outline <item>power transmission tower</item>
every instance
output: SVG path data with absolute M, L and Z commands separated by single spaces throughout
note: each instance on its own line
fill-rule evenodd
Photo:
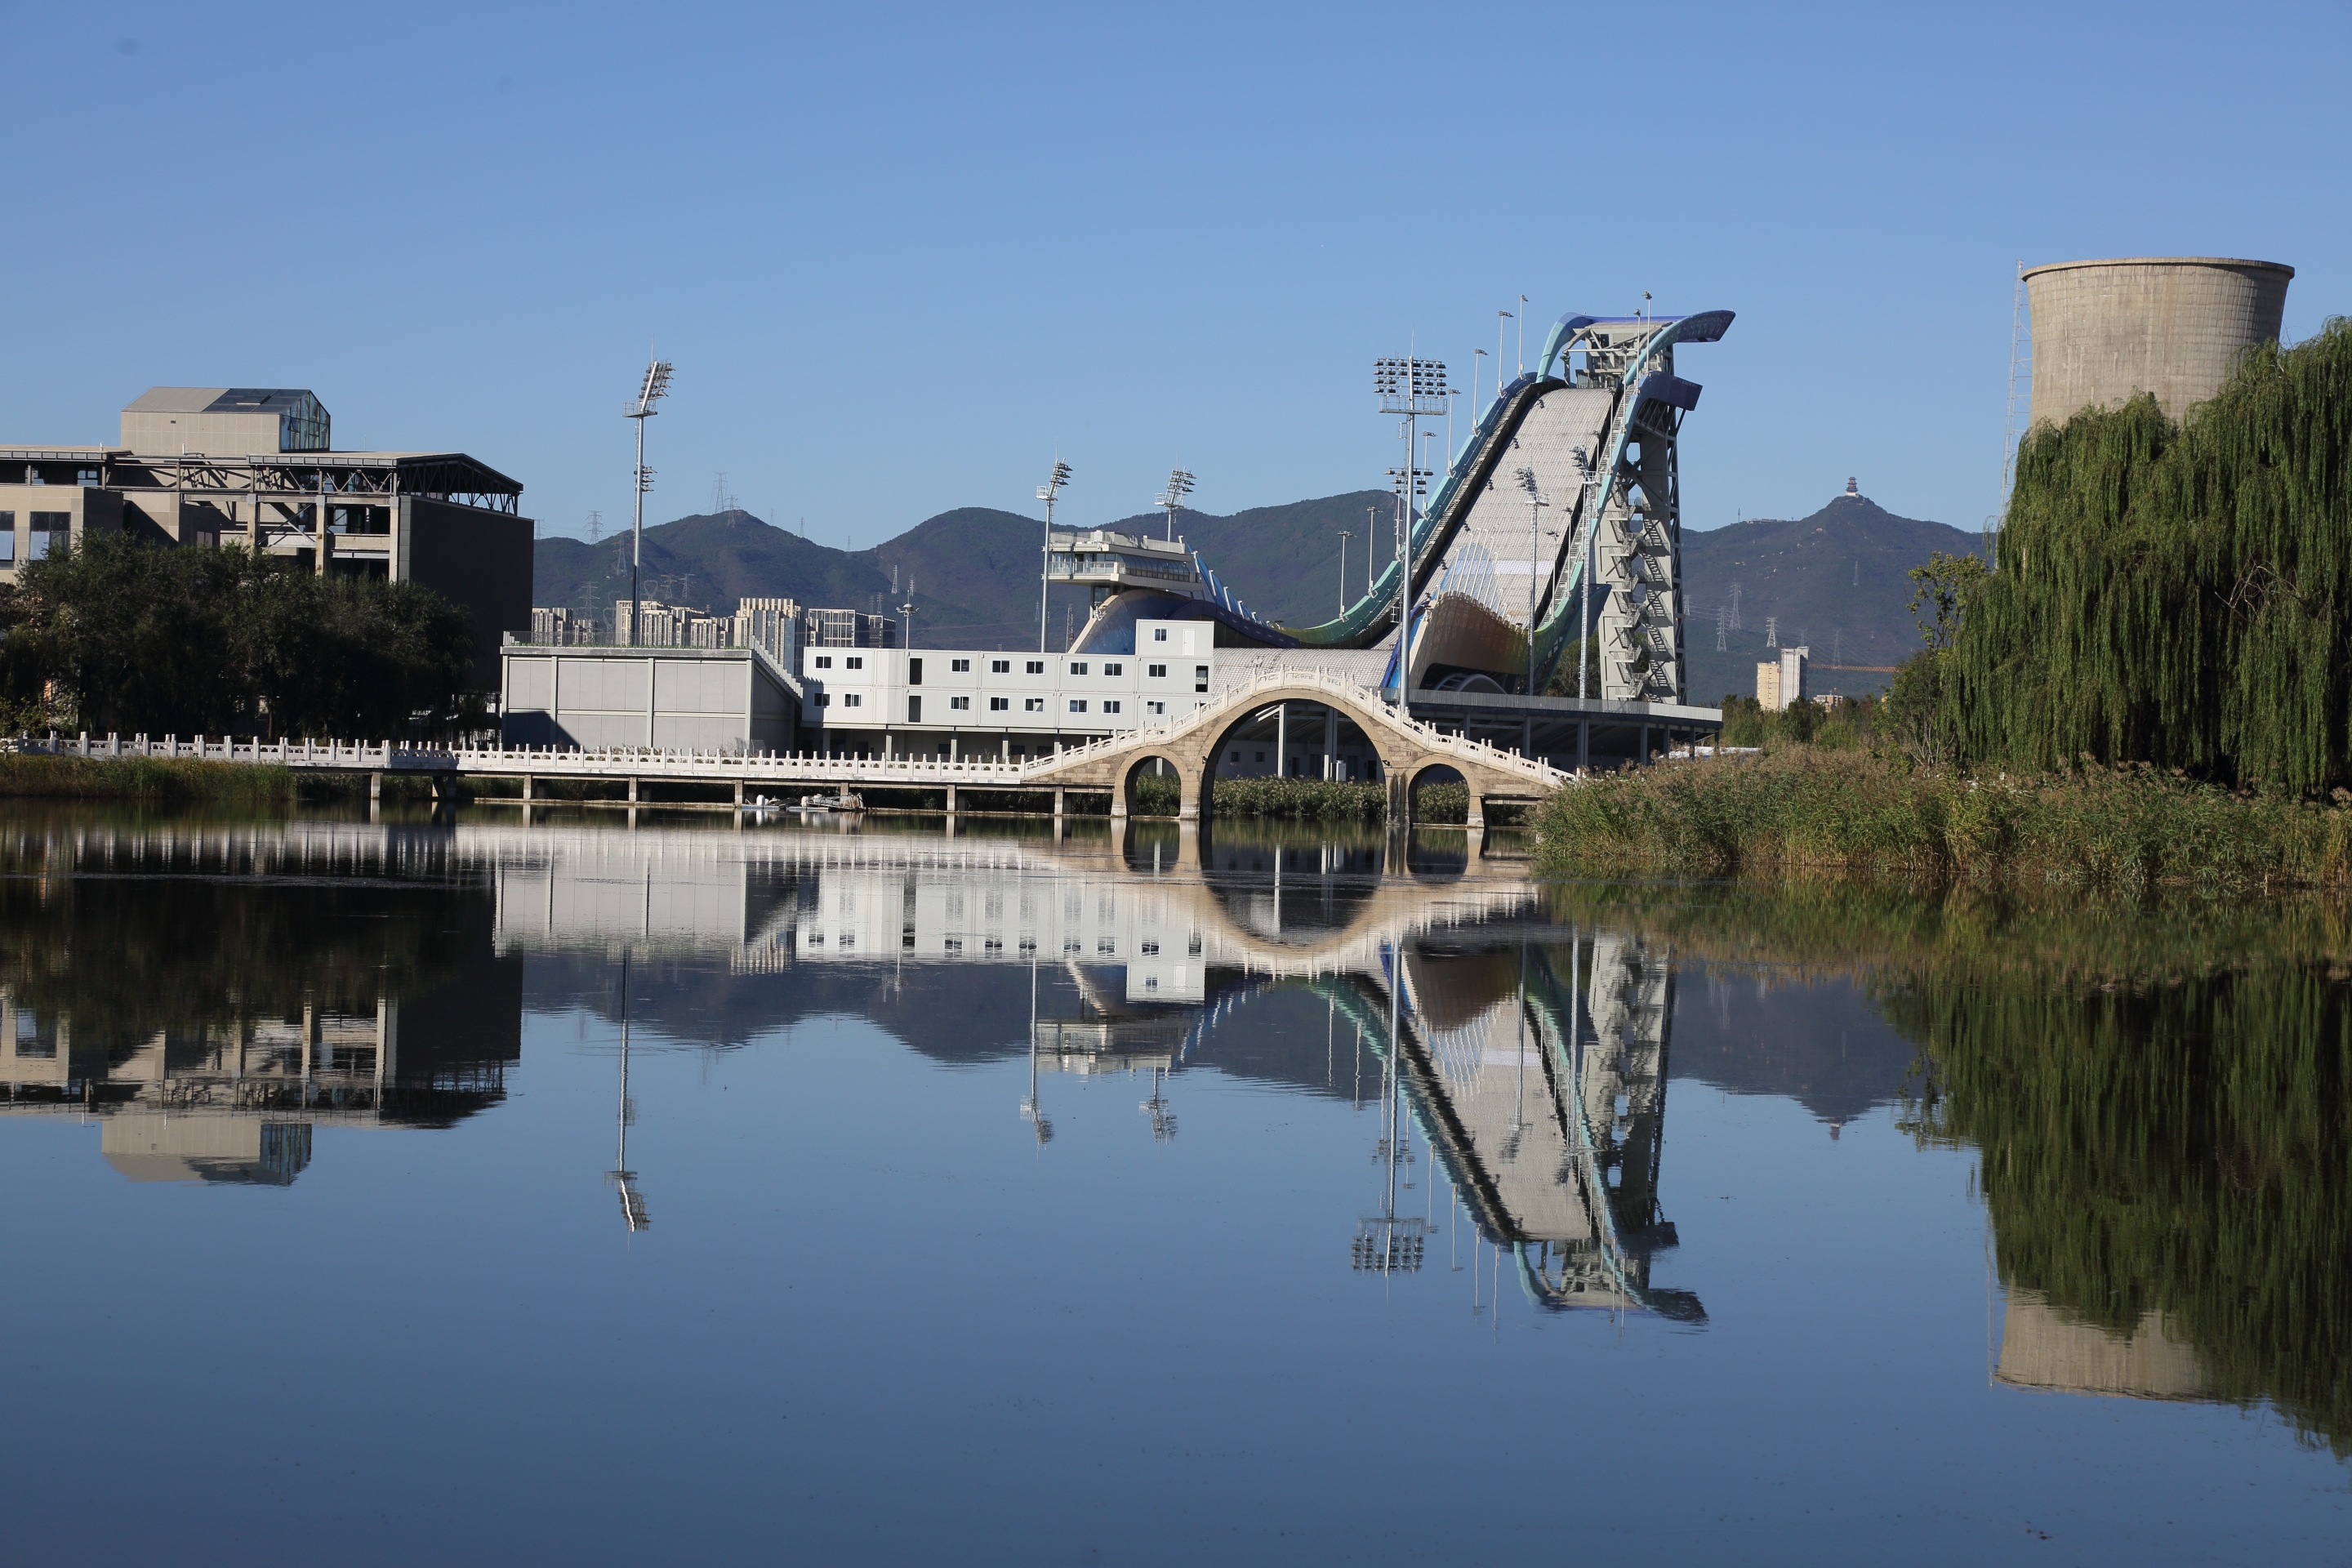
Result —
M 589 542 L 593 544 L 600 540 L 602 527 L 602 515 L 600 510 L 591 510 L 588 515 L 588 532 Z
M 1718 606 L 1716 616 L 1717 651 L 1720 652 L 1727 651 L 1726 635 L 1728 612 L 1727 606 Z
M 1780 647 L 1778 637 L 1777 616 L 1767 616 L 1765 647 L 1776 649 Z
M 1734 630 L 1744 629 L 1740 613 L 1741 584 L 1735 580 L 1730 586 L 1730 628 Z

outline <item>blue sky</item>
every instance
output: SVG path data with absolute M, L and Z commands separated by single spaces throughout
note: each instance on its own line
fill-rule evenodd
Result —
M 1501 310 L 1529 295 L 1529 350 L 1563 310 L 1735 309 L 1733 333 L 1678 363 L 1707 390 L 1684 445 L 1686 524 L 1811 511 L 1853 475 L 1893 510 L 1974 528 L 1997 500 L 2015 264 L 2097 256 L 2213 253 L 2291 262 L 2290 338 L 2351 307 L 2343 150 L 2352 144 L 2346 6 L 457 6 L 95 5 L 0 8 L 0 47 L 17 62 L 5 132 L 18 196 L 0 272 L 11 305 L 0 441 L 113 441 L 119 407 L 151 384 L 309 385 L 332 410 L 338 446 L 465 449 L 519 479 L 548 533 L 626 518 L 630 396 L 651 342 L 678 365 L 675 394 L 651 431 L 649 521 L 710 507 L 717 471 L 743 505 L 832 543 L 872 544 L 950 506 L 1025 510 L 1056 448 L 1076 470 L 1062 517 L 1094 521 L 1142 510 L 1180 459 L 1214 512 L 1381 484 L 1398 446 L 1370 398 L 1369 361 L 1416 342 L 1465 380 Z

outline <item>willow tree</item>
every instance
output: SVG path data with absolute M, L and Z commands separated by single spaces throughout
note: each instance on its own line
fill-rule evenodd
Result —
M 2223 389 L 2176 426 L 2147 395 L 2113 411 L 2084 410 L 2062 427 L 2040 426 L 2021 444 L 1997 574 L 1971 597 L 1942 692 L 1948 725 L 1970 760 L 2048 768 L 2087 755 L 2103 762 L 2146 761 L 2224 780 L 2305 792 L 2352 783 L 2352 325 L 2340 318 L 2291 350 L 2268 343 L 2250 351 Z

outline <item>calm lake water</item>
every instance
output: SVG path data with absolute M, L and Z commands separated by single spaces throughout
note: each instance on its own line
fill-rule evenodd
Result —
M 1996 906 L 1912 894 L 1541 884 L 1509 836 L 1423 833 L 1402 854 L 1377 837 L 1074 825 L 803 822 L 469 811 L 444 823 L 18 810 L 0 821 L 0 1145 L 13 1346 L 0 1455 L 17 1563 L 1523 1563 L 1604 1552 L 1672 1563 L 2341 1563 L 2352 1558 L 2352 1142 L 2345 1133 L 2352 1000 L 2336 910 Z

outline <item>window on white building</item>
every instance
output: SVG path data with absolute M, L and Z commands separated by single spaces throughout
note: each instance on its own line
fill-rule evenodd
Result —
M 842 705 L 845 707 L 854 708 L 862 706 L 862 695 L 854 692 L 844 694 Z
M 1121 700 L 1108 700 L 1102 703 L 1102 711 L 1108 714 L 1113 714 L 1119 713 L 1122 710 Z
M 1208 666 L 1195 666 L 1195 692 L 1206 692 L 1209 689 L 1208 683 L 1210 671 Z
M 1087 661 L 1072 661 L 1068 667 L 1068 673 L 1075 676 L 1084 676 L 1089 674 L 1089 667 Z
M 1155 679 L 1166 677 L 1168 668 L 1163 662 L 1147 665 L 1147 676 Z
M 967 696 L 955 696 L 950 698 L 950 709 L 954 710 L 969 710 L 971 704 L 971 699 Z
M 971 660 L 967 658 L 954 658 L 950 660 L 951 672 L 969 672 L 971 668 Z
M 1003 697 L 991 697 L 989 703 L 989 710 L 998 712 L 1008 711 L 1010 708 L 1010 699 Z
M 814 660 L 814 667 L 820 669 L 828 669 L 833 668 L 833 659 L 831 656 L 816 656 Z
M 1011 661 L 1004 659 L 999 659 L 991 661 L 990 671 L 993 674 L 1004 674 L 1009 673 L 1011 667 Z
M 1109 662 L 1105 665 L 1104 673 L 1108 676 L 1119 676 L 1123 674 L 1123 664 L 1118 662 Z
M 1153 641 L 1158 642 L 1166 642 L 1168 638 L 1168 630 L 1164 627 L 1158 627 L 1153 630 Z
M 1043 675 L 1045 669 L 1045 660 L 1030 660 L 1025 662 L 1025 673 L 1032 675 Z
M 849 669 L 859 669 L 863 668 L 864 662 L 862 657 L 853 657 L 845 658 L 845 668 Z
M 1073 699 L 1068 702 L 1068 711 L 1072 713 L 1084 713 L 1087 711 L 1088 706 L 1087 700 L 1083 699 Z
M 1045 700 L 1042 698 L 1029 698 L 1024 700 L 1024 711 L 1030 712 L 1041 712 L 1045 710 Z
M 1166 711 L 1166 705 L 1164 701 L 1155 700 L 1147 702 L 1147 709 L 1150 713 L 1155 715 L 1163 715 Z

